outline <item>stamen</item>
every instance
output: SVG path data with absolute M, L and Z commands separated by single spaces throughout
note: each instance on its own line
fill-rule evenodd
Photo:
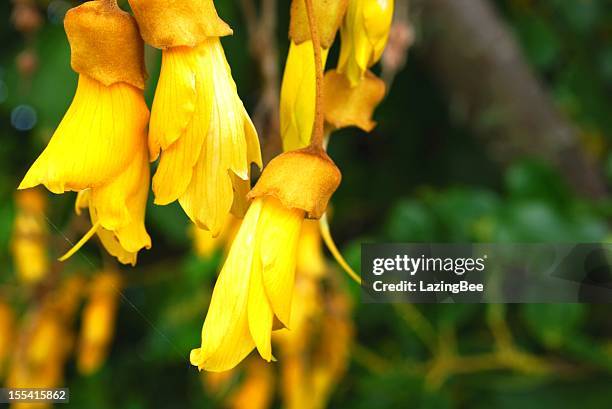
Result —
M 321 235 L 326 245 L 336 261 L 343 269 L 357 284 L 361 285 L 361 279 L 359 275 L 351 268 L 342 255 L 338 249 L 331 235 L 326 213 L 320 218 Z
M 66 260 L 76 253 L 80 249 L 96 232 L 100 225 L 100 223 L 98 220 L 92 227 L 70 250 L 57 260 L 62 262 Z

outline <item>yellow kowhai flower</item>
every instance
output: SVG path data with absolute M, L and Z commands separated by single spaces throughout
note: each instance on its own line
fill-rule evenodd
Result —
M 41 303 L 33 306 L 26 314 L 19 331 L 6 381 L 7 387 L 20 388 L 52 388 L 61 386 L 65 363 L 68 358 L 73 342 L 73 335 L 71 329 L 75 312 L 79 305 L 83 282 L 81 276 L 72 276 L 63 281 L 59 286 L 46 294 Z M 45 408 L 50 407 L 52 403 L 33 403 L 13 406 L 21 408 Z
M 272 361 L 271 340 L 272 329 L 289 326 L 298 239 L 304 217 L 319 218 L 324 212 L 330 197 L 340 183 L 340 173 L 331 160 L 323 151 L 305 149 L 281 155 L 270 162 L 256 185 L 249 195 L 253 200 L 233 242 L 226 260 L 217 280 L 202 331 L 202 343 L 200 348 L 192 350 L 190 358 L 192 364 L 201 369 L 212 371 L 223 371 L 233 368 L 255 347 L 266 361 Z
M 304 215 L 302 210 L 285 208 L 276 198 L 257 198 L 251 205 L 243 221 L 217 280 L 202 332 L 202 347 L 192 351 L 190 361 L 201 369 L 219 371 L 230 369 L 243 359 L 256 346 L 262 357 L 268 361 L 272 360 L 270 339 L 275 315 L 284 326 L 288 324 L 297 239 Z M 278 254 L 279 248 L 283 248 L 282 254 Z
M 71 49 L 71 66 L 79 75 L 76 93 L 68 110 L 45 149 L 26 174 L 18 189 L 24 189 L 42 184 L 55 194 L 73 191 L 81 192 L 77 201 L 77 209 L 88 206 L 93 227 L 65 257 L 69 256 L 79 249 L 96 231 L 107 250 L 122 262 L 135 264 L 137 252 L 143 248 L 150 248 L 151 242 L 144 226 L 144 216 L 149 183 L 148 157 L 145 132 L 149 115 L 143 96 L 144 78 L 143 44 L 132 16 L 119 9 L 115 1 L 90 1 L 68 11 L 64 23 Z
M 162 66 L 153 104 L 149 135 L 150 153 L 154 161 L 161 152 L 161 157 L 153 182 L 156 204 L 165 205 L 177 200 L 193 222 L 217 236 L 222 228 L 235 200 L 245 200 L 242 196 L 249 188 L 250 163 L 254 163 L 261 167 L 261 157 L 257 133 L 238 95 L 219 37 L 231 34 L 231 30 L 217 15 L 211 0 L 191 0 L 176 3 L 158 0 L 129 0 L 145 39 L 149 44 L 162 49 Z
M 280 106 L 280 127 L 284 151 L 288 151 L 302 148 L 308 145 L 312 135 L 315 113 L 315 93 L 316 89 L 315 66 L 313 58 L 313 42 L 309 40 L 298 45 L 291 40 L 281 87 Z M 321 58 L 324 67 L 328 54 L 328 49 L 322 49 Z
M 280 128 L 284 150 L 288 151 L 303 148 L 310 142 L 315 114 L 316 75 L 313 57 L 313 44 L 310 34 L 303 0 L 294 0 L 291 7 L 290 45 L 283 76 L 280 101 Z M 336 33 L 346 9 L 346 1 L 334 0 L 324 2 L 320 1 L 315 3 L 315 11 L 320 29 L 321 57 L 323 68 L 325 65 L 329 50 L 334 40 Z
M 309 275 L 299 275 L 297 279 L 293 307 L 295 314 L 291 330 L 280 331 L 275 339 L 280 347 L 281 375 L 284 406 L 289 409 L 320 409 L 326 407 L 331 394 L 346 369 L 353 332 L 350 317 L 350 304 L 348 298 L 340 292 L 336 283 L 330 281 L 324 294 L 319 278 Z
M 47 251 L 48 231 L 44 215 L 46 207 L 46 197 L 40 189 L 31 189 L 17 192 L 16 199 L 16 213 L 14 221 L 11 243 L 11 248 L 17 274 L 20 280 L 31 284 L 36 283 L 43 279 L 49 271 L 49 261 Z
M 393 14 L 394 0 L 350 0 L 345 19 L 340 29 L 341 41 L 340 54 L 338 64 L 338 72 L 346 74 L 352 86 L 356 86 L 364 76 L 368 68 L 375 64 L 381 57 L 388 39 Z
M 121 278 L 117 272 L 102 272 L 94 277 L 89 289 L 90 295 L 82 314 L 82 322 L 77 359 L 77 367 L 82 374 L 91 374 L 100 368 L 106 358 L 110 344 L 114 333 L 115 319 L 121 285 Z
M 0 300 L 0 379 L 3 376 L 6 362 L 12 352 L 14 341 L 14 325 L 15 317 L 12 308 L 6 303 Z

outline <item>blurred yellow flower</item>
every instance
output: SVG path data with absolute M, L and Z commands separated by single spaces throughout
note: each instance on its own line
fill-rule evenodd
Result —
M 334 386 L 337 385 L 346 369 L 353 332 L 350 315 L 350 301 L 333 282 L 327 283 L 325 292 L 322 291 L 320 278 L 298 272 L 294 294 L 292 328 L 278 332 L 275 338 L 280 348 L 279 360 L 281 364 L 282 393 L 285 407 L 289 409 L 320 409 L 326 407 Z
M 262 166 L 257 133 L 238 95 L 219 37 L 230 34 L 231 30 L 217 15 L 211 0 L 187 0 L 179 3 L 156 0 L 130 0 L 144 37 L 149 44 L 162 49 L 162 65 L 153 104 L 149 133 L 149 144 L 152 161 L 162 154 L 153 181 L 156 204 L 165 205 L 177 200 L 191 220 L 200 227 L 211 231 L 216 237 L 225 223 L 234 200 L 245 200 L 238 193 L 248 191 L 251 162 Z
M 16 213 L 14 221 L 11 243 L 11 249 L 17 275 L 21 281 L 31 284 L 41 281 L 49 273 L 48 245 L 48 231 L 44 213 L 46 209 L 46 197 L 39 188 L 16 192 Z
M 269 362 L 273 359 L 271 349 L 271 336 L 275 316 L 282 325 L 288 326 L 294 275 L 297 241 L 304 214 L 302 210 L 286 208 L 274 197 L 255 198 L 248 211 L 235 238 L 225 263 L 219 275 L 203 327 L 201 348 L 192 350 L 190 359 L 192 364 L 207 371 L 222 371 L 231 369 L 256 347 L 263 358 Z
M 15 326 L 15 320 L 14 313 L 10 305 L 0 300 L 0 380 L 3 376 L 6 364 L 12 352 L 14 343 L 15 334 L 14 324 Z
M 266 409 L 270 407 L 272 400 L 274 389 L 274 378 L 271 366 L 268 364 L 256 359 L 249 359 L 246 363 L 245 368 L 245 372 L 243 381 L 227 400 L 227 407 L 231 409 Z
M 26 189 L 43 183 L 51 192 L 86 191 L 79 196 L 77 208 L 89 206 L 93 227 L 85 236 L 65 257 L 70 256 L 97 231 L 108 252 L 118 257 L 121 262 L 135 264 L 137 252 L 144 247 L 151 248 L 150 239 L 144 228 L 144 215 L 149 183 L 149 172 L 145 134 L 149 113 L 143 97 L 144 79 L 143 44 L 133 18 L 118 8 L 114 1 L 96 2 L 86 2 L 66 13 L 65 26 L 72 52 L 72 67 L 80 74 L 75 96 L 68 110 L 45 149 L 26 174 L 18 189 Z
M 350 0 L 345 19 L 340 29 L 341 41 L 340 54 L 338 64 L 338 72 L 345 74 L 348 78 L 352 86 L 356 86 L 364 76 L 368 68 L 375 64 L 381 57 L 387 41 L 393 16 L 394 0 Z
M 244 361 L 244 363 L 231 370 L 220 372 L 202 372 L 202 379 L 205 391 L 222 402 L 222 407 L 230 409 L 264 409 L 269 408 L 273 398 L 275 383 L 275 379 L 273 369 L 271 365 L 251 356 Z
M 208 230 L 201 229 L 194 225 L 193 224 L 191 229 L 193 236 L 194 244 L 194 248 L 197 255 L 204 258 L 210 258 L 219 248 L 224 247 L 228 250 L 237 232 L 242 220 L 230 214 L 224 226 L 217 237 L 213 237 L 212 233 Z
M 77 367 L 82 374 L 90 374 L 98 370 L 105 360 L 114 334 L 116 312 L 122 284 L 120 275 L 113 271 L 108 271 L 97 274 L 90 283 L 89 294 L 89 299 L 82 313 L 82 324 L 79 341 L 77 360 Z
M 14 350 L 11 356 L 11 363 L 6 380 L 6 386 L 13 388 L 48 388 L 61 387 L 64 371 L 64 366 L 72 348 L 74 336 L 71 329 L 73 324 L 74 314 L 79 305 L 81 298 L 83 281 L 80 276 L 73 276 L 66 279 L 56 288 L 47 294 L 40 304 L 35 304 L 28 310 L 20 327 Z M 28 408 L 38 409 L 51 407 L 51 403 L 12 404 L 11 408 L 23 409 Z
M 322 243 L 318 220 L 305 220 L 301 232 L 298 243 L 297 259 L 296 270 L 298 274 L 316 277 L 322 277 L 327 269 L 322 247 Z

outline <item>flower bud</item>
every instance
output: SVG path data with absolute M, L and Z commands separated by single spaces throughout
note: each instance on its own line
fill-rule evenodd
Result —
M 333 70 L 326 72 L 324 80 L 324 102 L 325 120 L 337 129 L 345 127 L 354 126 L 358 127 L 366 132 L 370 132 L 377 123 L 371 119 L 374 110 L 384 97 L 385 93 L 385 86 L 384 82 L 369 71 L 366 72 L 364 78 L 353 88 L 348 78 L 345 75 Z
M 314 10 L 320 39 L 321 47 L 326 49 L 331 47 L 337 31 L 341 24 L 347 8 L 348 0 L 313 0 Z M 310 30 L 307 13 L 304 0 L 293 0 L 291 6 L 289 37 L 298 45 L 306 41 L 311 40 Z
M 218 15 L 212 0 L 128 0 L 131 6 L 140 28 L 144 40 L 149 44 L 157 48 L 164 49 L 171 47 L 184 46 L 193 47 L 203 42 L 209 37 L 219 37 L 232 34 L 232 30 Z
M 304 210 L 308 218 L 318 219 L 322 216 L 326 209 L 330 198 L 340 184 L 341 174 L 338 168 L 324 151 L 308 148 L 284 153 L 273 159 L 265 168 L 258 182 L 248 195 L 250 199 L 268 195 L 272 196 L 279 200 L 284 207 Z
M 107 86 L 120 82 L 124 82 L 143 90 L 146 74 L 144 63 L 144 53 L 143 42 L 140 36 L 137 25 L 133 17 L 119 8 L 114 0 L 104 1 L 89 1 L 68 11 L 65 16 L 64 25 L 71 48 L 71 66 L 75 72 L 89 76 Z

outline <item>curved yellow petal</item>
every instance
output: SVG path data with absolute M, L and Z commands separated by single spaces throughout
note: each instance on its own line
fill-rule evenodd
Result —
M 248 320 L 250 333 L 257 348 L 262 358 L 269 362 L 272 360 L 271 341 L 271 336 L 273 324 L 273 313 L 271 309 L 269 301 L 265 292 L 262 277 L 262 269 L 261 260 L 253 260 L 250 276 L 248 300 Z
M 137 252 L 131 252 L 122 247 L 118 239 L 115 234 L 111 231 L 104 229 L 98 229 L 97 235 L 107 252 L 118 260 L 121 264 L 129 264 L 135 267 L 137 260 Z
M 153 190 L 155 194 L 155 203 L 163 205 L 175 201 L 184 193 L 192 179 L 194 167 L 201 155 L 205 135 L 209 132 L 211 113 L 211 107 L 214 89 L 206 86 L 204 82 L 199 79 L 203 74 L 198 70 L 205 66 L 205 57 L 200 49 L 194 49 L 190 52 L 195 54 L 190 57 L 193 61 L 195 72 L 197 71 L 195 83 L 195 109 L 181 136 L 176 139 L 166 148 L 160 143 L 163 150 L 157 170 L 153 178 Z M 157 118 L 165 113 L 161 110 L 153 112 L 152 116 L 159 122 L 163 121 L 165 117 Z M 150 141 L 158 139 L 149 131 Z
M 132 159 L 141 142 L 140 137 L 148 119 L 148 110 L 140 90 L 124 83 L 117 83 L 107 87 L 85 75 L 80 75 L 75 97 L 66 114 L 43 152 L 28 171 L 19 188 L 24 189 L 43 183 L 53 193 L 62 193 L 67 190 L 78 191 L 107 183 L 122 171 Z
M 392 21 L 394 4 L 394 0 L 377 0 L 375 1 L 367 1 L 364 6 L 363 13 L 363 24 L 367 37 L 372 48 L 369 56 L 368 67 L 376 63 L 381 57 L 387 42 Z
M 90 199 L 92 204 L 97 210 L 98 220 L 103 228 L 110 230 L 114 230 L 132 223 L 132 215 L 136 205 L 135 201 L 144 199 L 146 203 L 149 183 L 149 167 L 146 152 L 141 149 L 126 169 L 109 183 L 98 187 L 91 188 L 90 193 Z M 139 209 L 136 214 L 142 213 Z
M 210 230 L 214 238 L 218 235 L 232 206 L 233 196 L 232 181 L 228 170 L 218 164 L 219 158 L 214 156 L 214 142 L 209 139 L 205 145 L 200 159 L 195 166 L 191 182 L 179 201 L 186 213 L 198 226 Z
M 302 148 L 309 144 L 313 128 L 315 112 L 316 82 L 312 41 L 306 41 L 298 45 L 291 41 L 282 81 L 280 105 L 280 127 L 284 150 L 288 151 Z M 324 67 L 328 53 L 328 49 L 322 49 L 321 58 Z
M 260 145 L 258 135 L 254 125 L 246 110 L 243 105 L 244 129 L 246 139 L 247 149 L 247 158 L 249 165 L 252 163 L 256 164 L 260 170 L 263 166 Z
M 183 134 L 191 121 L 196 109 L 196 67 L 197 51 L 189 47 L 175 47 L 162 51 L 162 64 L 151 112 L 151 121 L 149 127 L 150 146 L 157 146 L 165 150 Z M 156 158 L 159 152 L 151 152 L 152 160 Z
M 242 193 L 241 186 L 232 187 L 233 175 L 248 182 L 250 171 L 250 163 L 254 162 L 261 167 L 261 156 L 257 134 L 240 99 L 220 42 L 218 38 L 211 38 L 189 51 L 197 57 L 194 61 L 196 98 L 195 103 L 195 113 L 182 134 L 166 147 L 160 142 L 162 153 L 158 169 L 153 179 L 153 189 L 155 193 L 155 204 L 167 204 L 178 199 L 185 212 L 199 227 L 211 230 L 214 237 L 218 234 L 229 214 L 235 193 Z M 155 147 L 157 138 L 150 138 L 150 145 Z
M 128 201 L 128 210 L 130 215 L 130 219 L 129 223 L 121 226 L 114 230 L 114 232 L 122 247 L 128 251 L 136 253 L 142 248 L 151 249 L 151 239 L 146 230 L 145 225 L 145 216 L 147 200 L 149 189 L 149 170 L 147 158 L 143 155 L 142 159 L 140 159 L 141 172 L 142 178 L 139 185 Z
M 260 256 L 263 267 L 263 284 L 274 314 L 285 327 L 289 327 L 289 323 L 295 275 L 295 270 L 297 255 L 297 246 L 304 215 L 302 210 L 285 208 L 277 199 L 267 197 L 265 203 L 261 218 Z
M 135 265 L 138 251 L 143 248 L 151 248 L 151 240 L 146 230 L 144 222 L 149 186 L 149 164 L 144 144 L 140 151 L 126 171 L 118 177 L 110 185 L 84 191 L 77 196 L 77 208 L 85 207 L 85 199 L 89 208 L 91 221 L 94 226 L 99 222 L 102 227 L 97 230 L 97 234 L 106 250 L 122 263 Z M 121 209 L 120 213 L 115 212 L 117 208 Z
M 217 372 L 230 369 L 237 365 L 255 346 L 249 330 L 247 307 L 249 292 L 249 274 L 253 262 L 257 244 L 257 229 L 263 203 L 263 200 L 255 200 L 249 209 L 236 236 L 225 263 L 220 273 L 214 288 L 210 304 L 202 330 L 202 343 L 200 348 L 192 350 L 190 358 L 191 363 L 201 369 Z
M 198 76 L 198 84 L 202 82 L 202 88 L 213 90 L 210 121 L 201 153 L 193 170 L 191 181 L 179 201 L 187 214 L 198 225 L 210 230 L 216 236 L 223 225 L 232 206 L 234 194 L 230 171 L 241 179 L 248 180 L 250 163 L 247 159 L 247 151 L 259 151 L 259 145 L 254 136 L 250 121 L 239 98 L 219 41 L 212 39 L 202 60 L 202 73 L 206 67 L 211 75 Z M 253 156 L 261 163 L 259 154 Z
M 245 180 L 249 177 L 249 164 L 247 160 L 247 142 L 245 132 L 245 110 L 241 100 L 238 96 L 236 86 L 219 39 L 215 39 L 210 42 L 209 48 L 209 60 L 205 62 L 211 69 L 210 76 L 203 78 L 206 85 L 215 89 L 211 122 L 215 122 L 216 127 L 211 125 L 207 138 L 213 142 L 207 146 L 213 147 L 219 156 L 219 164 L 232 170 L 236 175 Z

